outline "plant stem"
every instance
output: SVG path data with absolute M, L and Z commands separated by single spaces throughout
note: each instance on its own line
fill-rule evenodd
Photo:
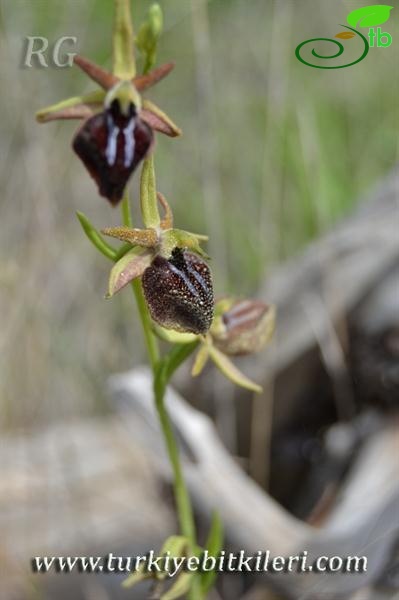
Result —
M 139 280 L 132 281 L 132 286 L 136 301 L 142 325 L 146 346 L 150 363 L 153 373 L 154 373 L 159 361 L 159 352 L 158 341 L 152 330 L 151 321 L 145 300 L 142 290 L 141 281 Z
M 169 457 L 173 472 L 174 480 L 174 494 L 181 533 L 188 539 L 191 556 L 197 555 L 196 530 L 191 502 L 184 478 L 180 460 L 178 447 L 174 434 L 172 425 L 165 404 L 165 394 L 168 381 L 174 372 L 195 349 L 198 345 L 199 341 L 195 341 L 190 344 L 183 344 L 175 345 L 159 364 L 154 379 L 154 391 L 156 406 Z M 202 596 L 200 582 L 198 578 L 193 578 L 192 585 L 189 595 L 189 600 L 201 600 Z
M 178 447 L 174 436 L 173 429 L 164 401 L 167 383 L 174 372 L 194 350 L 200 342 L 196 341 L 189 344 L 175 345 L 172 349 L 164 358 L 160 360 L 158 341 L 153 332 L 150 317 L 143 293 L 140 280 L 133 280 L 132 287 L 138 308 L 150 363 L 153 374 L 155 401 L 159 419 L 174 477 L 174 492 L 179 523 L 182 534 L 189 540 L 192 555 L 196 554 L 196 534 L 193 513 L 190 499 L 184 479 L 180 461 Z M 122 203 L 122 216 L 123 224 L 131 227 L 132 221 L 128 194 L 126 191 Z M 190 600 L 200 600 L 201 596 L 199 582 L 194 579 L 190 596 Z
M 132 219 L 129 200 L 129 195 L 127 190 L 126 189 L 123 197 L 121 206 L 122 214 L 122 221 L 124 225 L 130 228 L 132 227 Z
M 142 326 L 145 342 L 150 363 L 153 373 L 155 373 L 155 370 L 159 361 L 159 352 L 158 341 L 152 330 L 151 320 L 142 290 L 141 281 L 139 280 L 134 280 L 131 285 L 134 293 Z M 130 227 L 132 226 L 132 220 L 130 208 L 128 192 L 126 190 L 122 202 L 122 220 L 124 225 Z
M 197 341 L 190 344 L 174 346 L 164 358 L 160 360 L 158 341 L 153 332 L 150 317 L 143 293 L 140 280 L 133 280 L 132 286 L 137 304 L 153 375 L 155 400 L 161 426 L 174 476 L 174 490 L 181 533 L 189 540 L 192 555 L 196 554 L 196 535 L 194 519 L 189 495 L 185 483 L 179 456 L 178 446 L 175 439 L 171 422 L 164 402 L 166 387 L 169 380 L 174 371 L 197 346 Z M 114 56 L 113 73 L 121 78 L 131 79 L 135 74 L 135 64 L 133 52 L 134 44 L 133 30 L 130 13 L 130 0 L 115 0 L 115 20 L 113 40 Z M 158 227 L 160 222 L 156 193 L 153 159 L 151 158 L 143 164 L 141 191 L 141 204 L 143 220 L 146 226 Z M 132 220 L 128 194 L 126 191 L 122 203 L 122 221 L 125 226 L 132 227 Z M 189 596 L 190 600 L 201 600 L 200 582 L 198 578 L 193 578 L 193 583 Z
M 174 492 L 177 508 L 179 522 L 182 535 L 188 539 L 191 547 L 195 545 L 195 528 L 191 505 L 189 497 L 183 476 L 178 449 L 170 419 L 165 406 L 165 394 L 167 382 L 164 376 L 164 371 L 161 367 L 159 374 L 154 380 L 154 388 L 156 407 L 158 412 L 159 418 L 174 476 Z

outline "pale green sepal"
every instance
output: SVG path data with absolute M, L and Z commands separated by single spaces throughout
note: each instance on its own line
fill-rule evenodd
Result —
M 136 74 L 136 70 L 134 54 L 134 38 L 130 8 L 130 0 L 115 0 L 115 12 L 113 34 L 113 74 L 122 79 L 128 80 L 134 78 Z
M 246 376 L 232 363 L 228 357 L 213 346 L 209 344 L 209 353 L 212 360 L 222 373 L 232 382 L 239 386 L 257 393 L 262 393 L 262 387 L 255 383 Z
M 38 122 L 46 122 L 46 120 L 51 114 L 62 111 L 62 110 L 80 105 L 88 105 L 97 104 L 102 105 L 106 94 L 104 90 L 97 90 L 90 93 L 83 95 L 71 97 L 39 110 L 35 115 Z
M 143 274 L 145 270 L 151 263 L 153 256 L 152 252 L 146 250 L 145 252 L 138 253 L 136 248 L 134 248 L 125 254 L 113 267 L 110 274 L 108 290 L 106 297 L 110 298 L 129 283 Z
M 141 211 L 144 224 L 146 228 L 152 228 L 157 229 L 160 227 L 161 221 L 159 213 L 154 169 L 153 157 L 152 156 L 143 162 L 143 165 L 141 173 L 140 190 Z

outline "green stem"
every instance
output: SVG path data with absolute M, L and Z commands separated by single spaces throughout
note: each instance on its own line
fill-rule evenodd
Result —
M 122 214 L 122 221 L 124 225 L 130 228 L 132 227 L 132 219 L 129 200 L 129 195 L 127 190 L 126 189 L 123 197 L 121 206 Z
M 132 281 L 132 287 L 135 297 L 142 327 L 146 346 L 151 366 L 154 374 L 158 363 L 160 355 L 159 352 L 158 341 L 152 329 L 151 320 L 143 293 L 140 279 Z M 122 202 L 122 220 L 124 225 L 130 227 L 132 226 L 132 220 L 128 193 L 126 190 Z
M 165 394 L 167 381 L 164 375 L 164 369 L 160 368 L 154 380 L 154 389 L 156 406 L 158 413 L 174 476 L 174 491 L 180 527 L 182 534 L 189 540 L 191 547 L 195 546 L 195 527 L 190 500 L 184 480 L 179 455 L 178 449 L 170 419 L 165 406 Z
M 136 301 L 142 325 L 147 351 L 150 363 L 153 373 L 154 373 L 159 361 L 160 354 L 159 353 L 158 341 L 152 330 L 151 320 L 143 293 L 140 280 L 133 280 L 132 286 Z
M 154 379 L 154 391 L 156 406 L 174 477 L 174 494 L 181 533 L 188 539 L 190 547 L 190 554 L 193 556 L 197 554 L 196 530 L 191 502 L 184 478 L 180 460 L 178 447 L 174 434 L 172 425 L 165 404 L 165 394 L 168 381 L 174 372 L 196 348 L 200 342 L 196 341 L 190 344 L 175 345 L 159 364 Z M 194 577 L 189 595 L 189 600 L 201 600 L 203 596 L 201 592 L 200 580 Z
M 142 326 L 148 354 L 154 379 L 153 383 L 156 406 L 174 477 L 174 492 L 179 523 L 182 534 L 189 540 L 192 555 L 196 554 L 196 535 L 194 518 L 190 499 L 183 475 L 178 448 L 174 435 L 172 425 L 164 402 L 166 389 L 168 382 L 175 371 L 195 349 L 199 342 L 195 341 L 189 344 L 181 344 L 173 346 L 171 350 L 164 358 L 160 360 L 158 341 L 152 330 L 151 320 L 142 290 L 141 280 L 133 280 L 132 285 Z M 132 221 L 128 194 L 126 191 L 122 203 L 122 214 L 123 224 L 131 227 Z M 191 600 L 201 600 L 199 580 L 194 579 L 192 589 L 189 596 Z
M 160 359 L 158 341 L 153 332 L 150 317 L 143 293 L 140 280 L 134 280 L 132 286 L 137 304 L 154 379 L 154 395 L 161 426 L 174 476 L 174 489 L 179 521 L 182 533 L 189 540 L 192 554 L 196 554 L 196 535 L 194 519 L 189 495 L 184 480 L 178 449 L 170 419 L 164 401 L 167 383 L 175 370 L 195 348 L 198 342 L 183 346 L 175 346 L 164 358 Z M 130 13 L 130 0 L 115 0 L 115 20 L 113 40 L 114 44 L 114 56 L 113 73 L 121 78 L 129 79 L 135 76 L 135 64 L 133 52 L 134 43 L 133 30 Z M 160 222 L 156 193 L 153 159 L 151 157 L 143 166 L 141 185 L 141 204 L 143 221 L 146 227 L 158 227 Z M 132 219 L 127 191 L 122 202 L 122 219 L 125 226 L 132 227 Z M 190 600 L 201 600 L 201 593 L 198 579 L 194 578 L 192 588 L 189 594 Z

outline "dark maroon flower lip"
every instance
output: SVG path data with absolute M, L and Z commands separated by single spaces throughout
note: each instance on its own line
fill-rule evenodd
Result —
M 174 248 L 171 257 L 167 259 L 159 255 L 155 257 L 152 263 L 144 272 L 142 278 L 143 290 L 152 319 L 163 327 L 177 331 L 198 334 L 205 334 L 210 328 L 213 317 L 214 299 L 211 273 L 207 264 L 195 254 L 179 248 Z
M 167 63 L 156 68 L 146 74 L 125 79 L 118 77 L 87 59 L 77 55 L 73 62 L 103 89 L 62 101 L 39 111 L 36 115 L 37 120 L 42 123 L 60 119 L 86 119 L 81 128 L 75 135 L 72 147 L 98 185 L 99 193 L 115 205 L 122 199 L 128 180 L 139 164 L 152 150 L 154 142 L 154 131 L 158 131 L 170 137 L 181 136 L 181 130 L 158 106 L 149 100 L 141 97 L 140 93 L 148 89 L 168 75 L 174 67 L 174 63 Z
M 139 118 L 135 105 L 130 104 L 126 115 L 121 112 L 118 100 L 114 99 L 109 107 L 102 112 L 86 120 L 75 136 L 72 145 L 74 150 L 98 185 L 100 195 L 106 197 L 114 206 L 122 199 L 125 187 L 129 178 L 139 164 L 148 155 L 153 143 L 153 133 L 150 127 Z

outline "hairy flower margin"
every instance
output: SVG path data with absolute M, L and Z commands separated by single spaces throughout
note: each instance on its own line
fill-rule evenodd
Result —
M 136 299 L 153 375 L 154 398 L 174 477 L 174 489 L 181 534 L 167 539 L 161 550 L 160 555 L 197 556 L 205 549 L 215 557 L 222 548 L 223 534 L 221 521 L 217 513 L 213 515 L 207 541 L 202 549 L 197 545 L 193 511 L 180 464 L 178 448 L 164 400 L 168 382 L 179 365 L 197 349 L 192 371 L 194 377 L 201 373 L 209 359 L 235 384 L 259 393 L 263 390 L 237 369 L 229 357 L 259 352 L 270 340 L 274 331 L 275 309 L 257 300 L 245 300 L 227 297 L 214 302 L 212 276 L 201 243 L 207 240 L 206 236 L 174 228 L 172 211 L 164 196 L 157 191 L 153 162 L 154 130 L 175 138 L 182 132 L 165 113 L 140 94 L 171 73 L 173 62 L 155 68 L 157 42 L 162 29 L 162 11 L 156 2 L 150 7 L 147 19 L 134 39 L 130 13 L 130 0 L 115 0 L 115 18 L 113 38 L 113 71 L 109 72 L 85 58 L 76 55 L 75 63 L 101 88 L 88 94 L 72 97 L 39 111 L 35 116 L 40 123 L 63 119 L 79 119 L 84 121 L 73 140 L 72 147 L 98 186 L 99 193 L 115 205 L 122 201 L 123 226 L 108 227 L 99 232 L 81 212 L 77 215 L 87 237 L 100 252 L 114 263 L 110 274 L 107 297 L 111 297 L 131 283 Z M 216 572 L 199 573 L 179 572 L 171 586 L 164 591 L 166 573 L 152 575 L 143 570 L 132 574 L 122 583 L 127 588 L 144 579 L 153 578 L 154 591 L 161 600 L 171 600 L 187 595 L 192 600 L 203 600 L 216 579 Z M 129 178 L 141 162 L 140 200 L 143 229 L 132 227 L 129 202 L 126 188 Z M 137 76 L 134 54 L 134 42 L 142 54 L 144 61 L 143 73 Z M 172 348 L 161 357 L 157 337 L 172 343 Z M 123 243 L 117 248 L 109 244 L 104 236 L 117 239 Z M 164 211 L 161 219 L 159 207 Z

